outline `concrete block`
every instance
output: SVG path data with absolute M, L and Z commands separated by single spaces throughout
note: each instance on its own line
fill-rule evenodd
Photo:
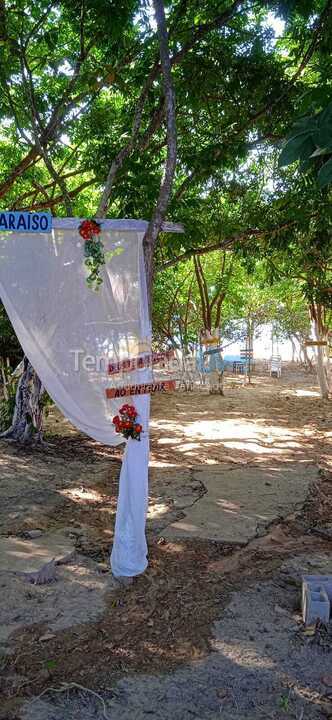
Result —
M 322 586 L 326 592 L 331 604 L 332 604 L 332 575 L 303 575 L 303 582 L 306 582 L 312 585 Z
M 303 621 L 306 626 L 315 624 L 317 620 L 318 620 L 327 625 L 330 619 L 330 611 L 331 607 L 329 598 L 324 585 L 303 579 L 302 590 L 302 609 Z

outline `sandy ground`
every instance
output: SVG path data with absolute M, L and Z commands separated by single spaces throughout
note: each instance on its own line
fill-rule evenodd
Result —
M 45 454 L 3 444 L 0 459 L 0 543 L 33 543 L 41 556 L 46 537 L 70 551 L 66 563 L 57 568 L 57 582 L 50 586 L 32 586 L 22 577 L 8 573 L 8 560 L 0 562 L 1 620 L 1 719 L 51 720 L 109 718 L 213 719 L 294 717 L 300 720 L 332 716 L 332 643 L 328 630 L 318 629 L 312 637 L 304 633 L 299 612 L 300 572 L 332 572 L 329 550 L 332 536 L 331 511 L 331 404 L 320 400 L 313 377 L 289 368 L 278 382 L 258 373 L 251 386 L 243 387 L 238 379 L 228 378 L 225 397 L 209 396 L 205 390 L 153 398 L 152 443 L 148 530 L 150 562 L 148 571 L 125 590 L 113 581 L 106 562 L 113 531 L 121 453 L 84 438 L 53 410 L 46 423 L 51 446 Z M 41 536 L 28 541 L 27 532 L 40 529 Z

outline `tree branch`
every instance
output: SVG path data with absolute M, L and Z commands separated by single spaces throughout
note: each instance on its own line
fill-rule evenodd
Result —
M 165 100 L 166 121 L 167 131 L 167 156 L 164 173 L 161 183 L 158 198 L 154 212 L 143 240 L 148 296 L 151 306 L 151 301 L 154 266 L 154 254 L 156 242 L 166 213 L 171 193 L 176 164 L 177 150 L 175 97 L 172 79 L 167 30 L 163 0 L 153 0 L 158 31 L 160 57 L 162 69 Z
M 45 196 L 49 189 L 52 198 L 56 187 L 56 182 L 53 180 L 43 185 L 42 185 L 35 180 L 32 180 L 32 184 L 35 190 L 30 190 L 21 195 L 15 199 L 15 202 L 11 205 L 9 209 L 13 210 L 18 207 L 20 203 L 26 202 L 29 206 L 30 199 L 36 197 L 39 193 Z M 80 168 L 79 169 L 69 172 L 63 175 L 62 178 L 64 180 L 68 178 L 74 177 L 78 175 L 82 175 L 85 171 Z M 91 183 L 95 182 L 94 178 Z
M 34 203 L 27 206 L 19 207 L 15 204 L 13 209 L 23 211 L 39 210 L 40 209 L 51 208 L 60 203 L 65 203 L 65 198 L 63 194 L 61 194 L 47 200 Z M 94 179 L 86 180 L 86 181 L 76 188 L 67 192 L 67 196 L 71 199 L 73 199 L 82 192 L 85 188 L 89 187 L 97 181 Z
M 300 63 L 298 68 L 290 79 L 284 91 L 276 98 L 254 113 L 250 115 L 248 122 L 236 131 L 235 137 L 249 129 L 255 121 L 263 117 L 269 112 L 280 105 L 290 90 L 304 71 L 315 51 L 324 29 L 324 26 L 331 13 L 332 7 L 332 0 L 328 1 L 323 11 L 317 20 L 314 27 L 314 34 L 311 42 Z M 194 178 L 201 174 L 201 166 L 191 171 L 177 190 L 174 196 L 174 200 L 180 200 L 189 187 Z M 217 160 L 223 151 L 220 147 L 216 152 L 214 159 Z M 259 142 L 263 141 L 260 138 Z
M 97 210 L 96 217 L 101 218 L 105 217 L 115 178 L 118 171 L 121 167 L 134 148 L 135 142 L 141 126 L 144 106 L 150 89 L 155 78 L 156 70 L 156 66 L 155 64 L 145 82 L 138 101 L 132 125 L 131 137 L 127 145 L 123 146 L 112 161 L 100 202 Z M 151 124 L 153 124 L 153 120 L 152 118 Z
M 3 42 L 8 41 L 7 26 L 6 9 L 5 0 L 0 0 L 0 41 Z
M 32 75 L 29 66 L 25 50 L 21 45 L 21 71 L 23 83 L 25 89 L 27 101 L 30 107 L 32 125 L 34 138 L 38 153 L 42 157 L 49 172 L 62 191 L 67 214 L 69 216 L 73 216 L 73 211 L 70 197 L 67 190 L 66 183 L 56 170 L 46 149 L 40 142 L 39 133 L 43 133 L 45 129 L 42 124 L 41 118 L 38 111 L 36 100 Z
M 202 315 L 204 328 L 208 327 L 206 300 L 200 272 L 200 268 L 198 263 L 198 259 L 195 254 L 193 257 L 195 271 L 198 287 L 201 300 Z
M 193 248 L 186 251 L 180 255 L 172 258 L 171 260 L 165 262 L 156 269 L 159 271 L 163 271 L 169 268 L 194 256 L 201 256 L 220 249 L 231 249 L 235 243 L 241 240 L 247 240 L 254 236 L 257 237 L 262 237 L 269 234 L 273 234 L 281 230 L 283 230 L 296 225 L 296 220 L 285 222 L 276 227 L 261 230 L 252 228 L 225 239 L 201 248 Z
M 225 286 L 223 281 L 224 281 L 225 268 L 226 260 L 226 251 L 224 250 L 222 254 L 221 272 L 220 275 L 221 280 L 219 288 L 217 287 L 216 291 L 212 299 L 210 304 L 211 308 L 211 312 L 212 311 L 215 304 L 218 300 L 222 294 Z
M 84 51 L 84 57 L 80 54 L 75 64 L 73 74 L 65 90 L 54 107 L 49 120 L 44 130 L 39 137 L 39 142 L 44 148 L 55 136 L 59 130 L 66 115 L 72 108 L 73 99 L 69 99 L 73 90 L 80 76 L 82 65 L 88 56 L 92 48 L 94 43 L 91 41 Z M 5 181 L 0 184 L 0 198 L 5 196 L 15 182 L 38 158 L 40 154 L 36 142 L 29 152 L 13 169 Z
M 223 26 L 233 17 L 236 11 L 243 2 L 243 0 L 235 0 L 230 7 L 211 21 L 207 23 L 192 27 L 192 38 L 176 53 L 172 57 L 171 61 L 172 65 L 179 62 L 196 44 L 210 32 Z
M 36 34 L 41 27 L 44 21 L 48 19 L 49 14 L 54 4 L 58 4 L 57 3 L 52 1 L 48 6 L 44 12 L 36 22 L 33 26 L 29 33 L 27 35 L 25 39 L 24 48 L 26 50 L 32 37 Z
M 162 64 L 156 60 L 146 80 L 137 104 L 132 127 L 131 137 L 127 145 L 123 146 L 112 161 L 101 200 L 97 210 L 96 216 L 101 218 L 105 216 L 116 176 L 125 161 L 129 156 L 136 145 L 135 141 L 137 137 L 141 126 L 143 111 L 148 94 L 154 82 L 162 71 Z M 218 16 L 211 22 L 192 28 L 192 38 L 176 53 L 170 59 L 170 63 L 172 67 L 179 62 L 203 37 L 213 30 L 217 29 L 227 22 L 233 15 L 243 0 L 235 0 L 229 9 Z M 151 138 L 156 129 L 160 126 L 163 112 L 157 109 L 141 142 L 138 142 L 137 146 L 146 149 Z

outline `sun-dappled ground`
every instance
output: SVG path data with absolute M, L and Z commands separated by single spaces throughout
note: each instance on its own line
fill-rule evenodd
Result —
M 329 713 L 332 681 L 332 644 L 329 632 L 321 630 L 310 637 L 303 632 L 299 610 L 301 571 L 332 572 L 330 559 L 332 487 L 331 474 L 332 405 L 320 399 L 314 377 L 289 366 L 279 381 L 257 372 L 251 385 L 244 386 L 240 378 L 227 377 L 225 397 L 209 396 L 205 389 L 154 397 L 152 403 L 149 517 L 148 521 L 149 569 L 126 590 L 113 581 L 108 568 L 108 555 L 113 533 L 121 450 L 104 447 L 79 433 L 53 409 L 47 420 L 47 451 L 29 451 L 4 442 L 0 449 L 0 549 L 10 542 L 17 556 L 30 541 L 42 558 L 45 537 L 75 552 L 57 570 L 58 581 L 49 587 L 27 585 L 21 576 L 8 572 L 10 566 L 2 559 L 0 578 L 2 626 L 0 630 L 3 704 L 0 710 L 0 720 L 66 720 L 98 718 L 143 718 L 147 715 L 165 720 L 260 718 L 320 718 Z M 37 529 L 41 536 L 28 540 L 29 533 Z M 26 701 L 42 693 L 39 700 L 31 704 Z M 60 683 L 77 683 L 68 689 Z
M 168 396 L 155 397 L 153 401 L 152 438 L 152 464 L 165 466 L 202 463 L 213 465 L 220 462 L 267 464 L 276 458 L 283 462 L 316 459 L 321 453 L 329 461 L 328 446 L 324 448 L 324 443 L 332 439 L 331 428 L 327 427 L 330 417 L 329 405 L 321 400 L 313 376 L 289 369 L 280 380 L 272 379 L 264 375 L 254 376 L 251 384 L 243 386 L 241 379 L 226 378 L 226 397 L 208 396 L 205 391 Z

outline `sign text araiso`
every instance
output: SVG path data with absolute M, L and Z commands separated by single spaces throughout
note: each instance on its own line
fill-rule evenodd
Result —
M 50 233 L 52 230 L 52 216 L 49 212 L 32 213 L 34 212 L 6 211 L 0 212 L 0 232 L 7 231 L 35 233 Z

